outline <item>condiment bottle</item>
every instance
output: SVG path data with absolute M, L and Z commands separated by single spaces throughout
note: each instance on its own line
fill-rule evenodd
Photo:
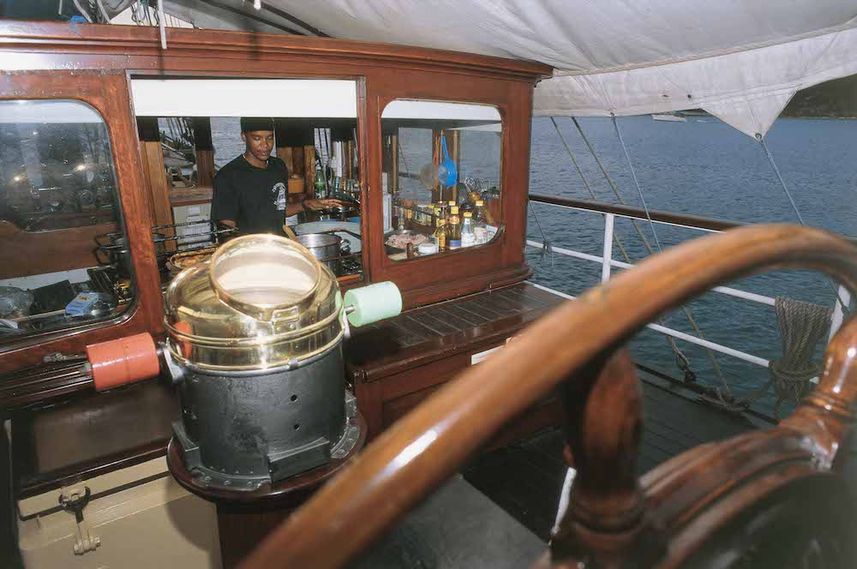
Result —
M 461 221 L 459 215 L 459 208 L 454 205 L 450 207 L 450 212 L 448 220 L 448 242 L 450 250 L 461 248 Z
M 449 248 L 447 228 L 446 225 L 446 220 L 440 215 L 440 211 L 436 209 L 435 226 L 436 228 L 433 235 L 439 252 L 445 251 Z

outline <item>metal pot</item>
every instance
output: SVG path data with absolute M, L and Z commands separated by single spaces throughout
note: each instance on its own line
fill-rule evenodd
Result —
M 95 240 L 98 246 L 95 252 L 96 257 L 101 265 L 111 265 L 117 268 L 121 277 L 129 277 L 131 273 L 131 255 L 127 237 L 119 232 L 96 235 Z M 164 233 L 153 231 L 151 235 L 155 247 L 156 257 L 159 268 L 164 268 L 167 257 L 165 243 L 168 239 Z
M 334 220 L 335 221 L 347 221 L 355 217 L 361 216 L 359 206 L 351 204 L 343 204 L 345 205 L 314 210 L 310 209 L 306 209 L 298 214 L 299 223 L 304 223 L 316 221 Z
M 341 273 L 342 255 L 350 254 L 350 248 L 348 243 L 343 241 L 338 235 L 319 233 L 313 234 L 306 234 L 297 236 L 296 239 L 299 243 L 308 249 L 312 255 L 331 270 L 335 274 Z

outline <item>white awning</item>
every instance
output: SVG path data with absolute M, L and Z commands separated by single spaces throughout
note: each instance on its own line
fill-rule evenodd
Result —
M 598 0 L 315 0 L 264 0 L 266 4 L 334 37 L 423 46 L 538 61 L 555 67 L 555 77 L 537 85 L 535 101 L 535 113 L 585 116 L 642 114 L 702 107 L 749 135 L 764 134 L 793 94 L 801 88 L 857 72 L 857 0 Z M 253 4 L 237 2 L 247 12 Z M 183 14 L 187 14 L 187 0 L 173 0 L 185 4 Z

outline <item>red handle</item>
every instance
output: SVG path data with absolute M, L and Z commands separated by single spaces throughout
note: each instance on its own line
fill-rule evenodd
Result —
M 160 368 L 156 345 L 150 334 L 144 333 L 86 346 L 87 356 L 91 365 L 94 384 L 97 391 L 101 391 L 153 377 L 158 375 Z

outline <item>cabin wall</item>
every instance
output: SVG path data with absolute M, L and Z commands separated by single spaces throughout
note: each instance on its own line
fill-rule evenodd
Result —
M 233 33 L 167 30 L 167 50 L 161 50 L 155 29 L 89 25 L 72 30 L 63 24 L 6 22 L 0 24 L 1 54 L 6 70 L 0 76 L 0 99 L 43 99 L 64 98 L 82 100 L 97 109 L 108 124 L 125 225 L 131 246 L 137 298 L 133 307 L 120 320 L 28 338 L 19 345 L 0 346 L 0 372 L 37 364 L 48 352 L 79 353 L 87 343 L 145 330 L 159 335 L 162 331 L 162 305 L 155 259 L 156 252 L 147 228 L 161 219 L 163 207 L 153 196 L 151 165 L 142 159 L 145 142 L 139 140 L 129 88 L 130 77 L 183 77 L 328 78 L 358 81 L 358 147 L 363 206 L 364 276 L 365 281 L 394 280 L 402 290 L 407 308 L 519 281 L 528 274 L 523 255 L 529 149 L 529 124 L 533 83 L 548 70 L 540 65 L 466 54 L 328 40 Z M 504 234 L 493 244 L 472 251 L 396 264 L 386 258 L 382 235 L 380 111 L 394 97 L 484 103 L 497 106 L 504 120 L 503 148 Z

